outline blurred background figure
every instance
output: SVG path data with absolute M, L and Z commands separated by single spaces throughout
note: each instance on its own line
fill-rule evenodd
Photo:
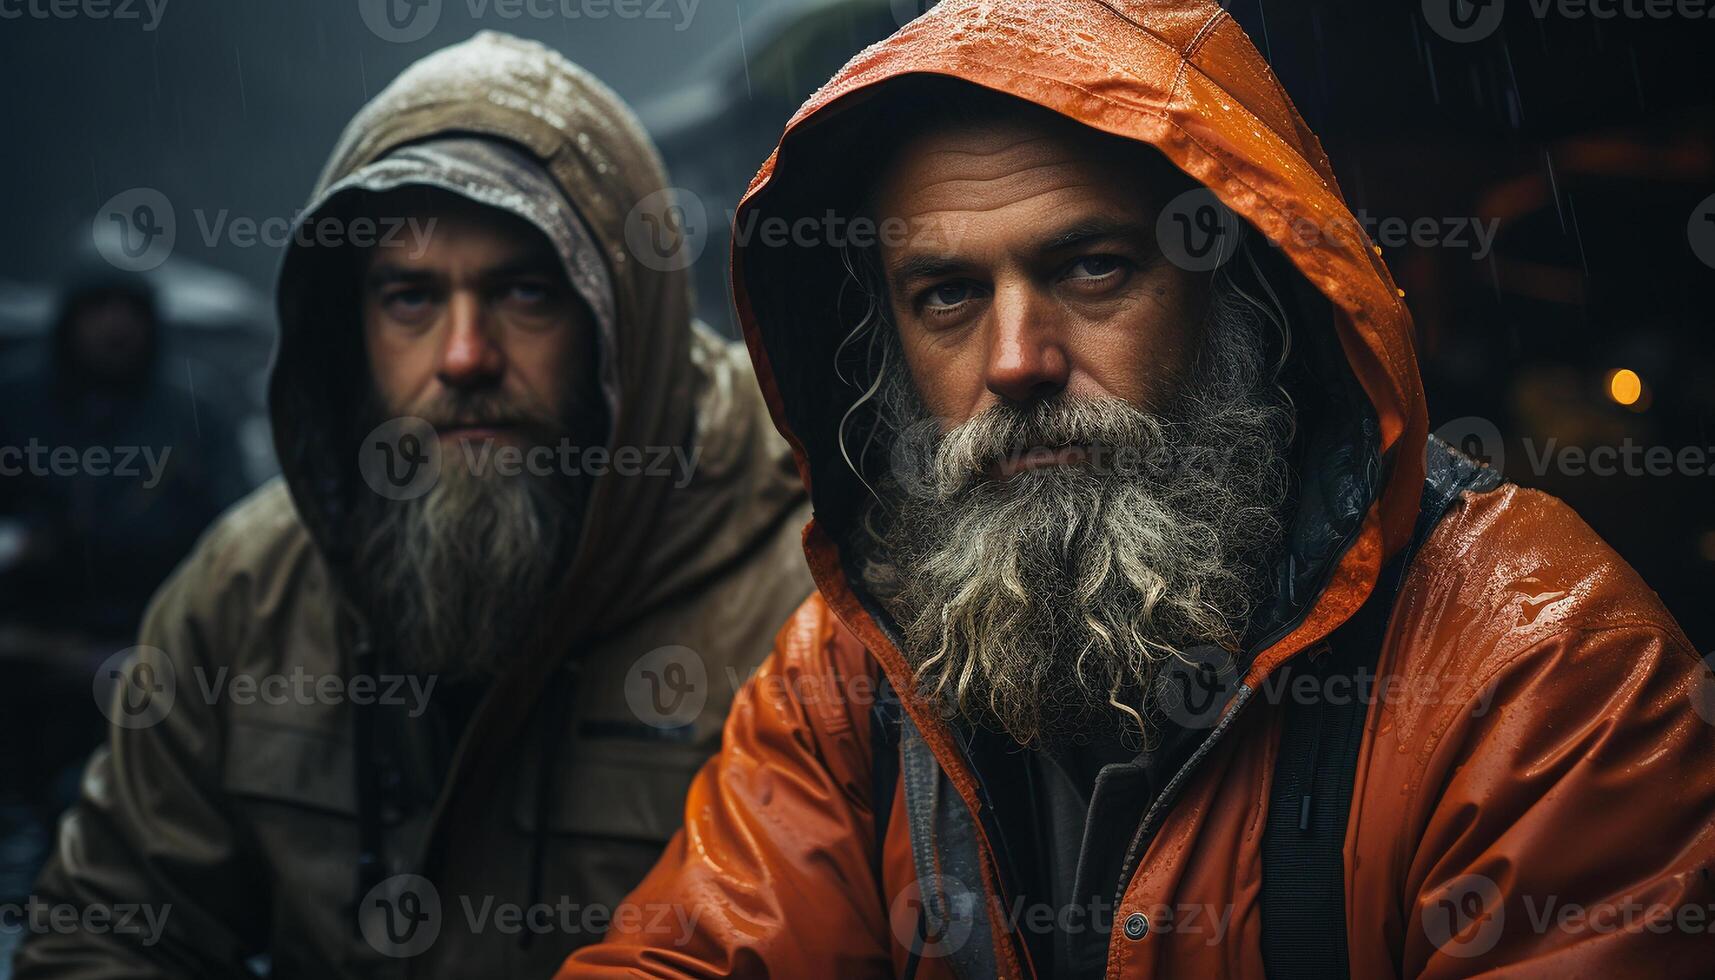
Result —
M 195 369 L 186 361 L 176 376 L 162 357 L 168 337 L 155 287 L 144 277 L 107 268 L 83 274 L 66 289 L 29 341 L 9 344 L 0 371 L 0 739 L 29 750 L 0 752 L 0 897 L 24 896 L 45 854 L 54 818 L 74 794 L 76 773 L 105 728 L 91 692 L 97 664 L 132 643 L 146 601 L 211 520 L 249 488 L 250 480 L 233 426 L 244 418 L 237 406 L 194 391 Z
M 188 382 L 165 371 L 161 360 L 162 320 L 152 287 L 142 277 L 110 273 L 74 284 L 65 294 L 51 332 L 51 356 L 45 368 L 27 368 L 0 382 L 6 411 L 0 418 L 0 445 L 12 450 L 1 462 L 0 511 L 7 523 L 0 558 L 0 613 L 9 625 L 74 631 L 95 639 L 124 639 L 133 633 L 147 599 L 209 521 L 247 488 L 231 412 L 194 392 Z

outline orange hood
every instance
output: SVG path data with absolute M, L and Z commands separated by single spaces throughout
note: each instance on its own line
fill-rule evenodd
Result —
M 898 684 L 907 671 L 871 621 L 835 544 L 865 490 L 846 464 L 837 441 L 838 419 L 858 393 L 834 376 L 835 347 L 852 324 L 841 324 L 836 301 L 846 275 L 838 247 L 792 247 L 755 230 L 839 210 L 859 149 L 849 142 L 912 76 L 946 75 L 1040 105 L 1090 127 L 1152 146 L 1269 241 L 1299 275 L 1313 315 L 1293 323 L 1295 358 L 1322 355 L 1334 379 L 1314 431 L 1300 431 L 1299 509 L 1287 537 L 1291 554 L 1279 601 L 1289 610 L 1250 662 L 1246 680 L 1253 683 L 1348 618 L 1369 594 L 1382 564 L 1408 540 L 1417 513 L 1427 426 L 1409 313 L 1383 263 L 1342 197 L 1327 158 L 1260 54 L 1236 22 L 1215 4 L 1198 0 L 1034 0 L 1028 3 L 945 0 L 892 36 L 859 53 L 793 116 L 775 153 L 764 163 L 735 215 L 733 288 L 741 324 L 775 423 L 792 445 L 817 513 L 804 538 L 812 568 L 826 600 L 869 645 Z

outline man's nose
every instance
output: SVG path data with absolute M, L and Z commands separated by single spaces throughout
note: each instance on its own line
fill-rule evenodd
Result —
M 1065 388 L 1069 381 L 1070 361 L 1056 318 L 1022 289 L 996 291 L 985 366 L 985 384 L 989 391 L 1003 399 L 1014 402 L 1026 402 L 1053 396 Z
M 504 354 L 490 333 L 479 298 L 461 292 L 453 294 L 447 310 L 448 325 L 440 356 L 437 374 L 441 383 L 450 388 L 466 388 L 490 384 L 499 378 L 504 369 Z

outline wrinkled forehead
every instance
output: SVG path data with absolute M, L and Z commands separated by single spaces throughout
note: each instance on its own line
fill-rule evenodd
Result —
M 1106 133 L 1022 99 L 954 80 L 934 79 L 899 83 L 871 113 L 871 161 L 857 173 L 869 177 L 860 194 L 867 214 L 903 215 L 928 210 L 979 210 L 988 203 L 1059 188 L 1142 206 L 1182 189 L 1188 180 L 1152 147 Z
M 369 266 L 432 267 L 450 264 L 535 272 L 566 278 L 554 245 L 542 230 L 515 213 L 433 186 L 409 185 L 370 196 L 362 202 L 360 213 L 376 223 L 377 233 L 366 252 Z

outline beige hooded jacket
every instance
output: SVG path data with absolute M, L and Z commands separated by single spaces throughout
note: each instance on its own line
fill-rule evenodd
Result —
M 346 599 L 352 503 L 362 492 L 355 407 L 364 378 L 347 260 L 338 251 L 295 244 L 286 254 L 278 290 L 282 326 L 270 402 L 283 475 L 222 518 L 155 599 L 141 635 L 156 697 L 139 702 L 135 665 L 113 716 L 142 704 L 144 725 L 115 728 L 92 763 L 36 897 L 82 909 L 139 907 L 136 932 L 45 931 L 26 940 L 16 970 L 29 978 L 244 976 L 246 959 L 266 953 L 275 977 L 549 976 L 571 949 L 597 938 L 618 905 L 679 825 L 685 787 L 718 744 L 722 720 L 737 686 L 770 649 L 772 633 L 812 589 L 799 544 L 808 509 L 786 445 L 774 432 L 745 352 L 692 323 L 686 274 L 639 262 L 625 245 L 627 213 L 667 184 L 658 156 L 628 109 L 594 78 L 544 47 L 487 32 L 412 66 L 353 119 L 322 175 L 303 221 L 337 213 L 347 196 L 409 184 L 436 184 L 532 221 L 558 247 L 572 282 L 596 312 L 612 447 L 641 447 L 641 466 L 594 477 L 579 545 L 517 666 L 491 685 L 459 737 L 442 730 L 424 677 L 393 687 L 370 642 L 386 625 L 364 622 Z M 665 479 L 651 459 L 694 460 Z M 573 209 L 545 199 L 540 188 L 556 186 Z M 382 678 L 367 698 L 356 677 Z

